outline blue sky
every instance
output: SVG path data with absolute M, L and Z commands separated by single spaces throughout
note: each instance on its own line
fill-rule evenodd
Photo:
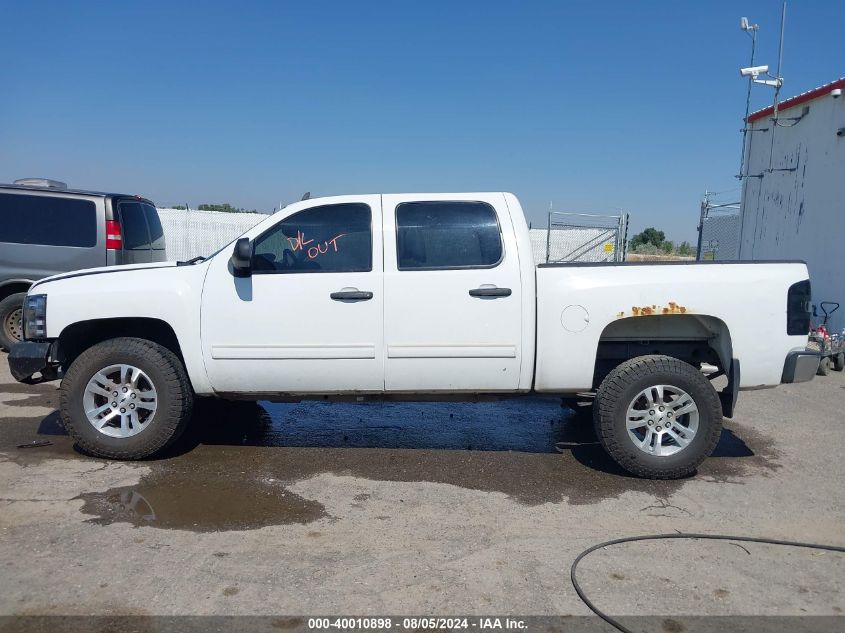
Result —
M 737 72 L 748 60 L 751 40 L 738 29 L 741 14 L 759 24 L 758 61 L 775 67 L 781 2 L 749 0 L 738 2 L 365 2 L 202 2 L 140 2 L 6 2 L 0 26 L 0 182 L 26 176 L 49 176 L 77 186 L 145 194 L 159 204 L 221 202 L 263 210 L 298 199 L 305 190 L 317 195 L 364 192 L 507 190 L 518 194 L 532 223 L 542 225 L 551 200 L 556 209 L 589 212 L 630 211 L 634 230 L 653 224 L 675 239 L 693 241 L 702 191 L 736 189 L 746 85 Z M 803 0 L 788 5 L 784 69 L 786 97 L 845 75 L 845 2 Z M 771 102 L 771 89 L 756 88 L 752 103 L 759 108 Z

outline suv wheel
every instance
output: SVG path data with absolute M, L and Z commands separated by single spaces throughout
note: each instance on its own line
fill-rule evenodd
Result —
M 23 340 L 23 325 L 22 321 L 23 305 L 26 293 L 15 293 L 3 299 L 0 303 L 0 347 L 9 350 L 13 344 Z
M 599 441 L 614 461 L 627 471 L 639 476 L 657 479 L 675 479 L 694 473 L 698 465 L 712 453 L 721 435 L 722 423 L 721 405 L 717 393 L 707 378 L 692 365 L 668 356 L 650 355 L 632 359 L 616 367 L 603 381 L 597 393 L 594 422 Z
M 158 344 L 140 338 L 117 338 L 108 340 L 91 347 L 74 360 L 63 379 L 61 387 L 61 415 L 66 428 L 82 449 L 95 456 L 119 459 L 141 459 L 155 454 L 178 439 L 190 419 L 193 396 L 183 365 L 173 352 Z

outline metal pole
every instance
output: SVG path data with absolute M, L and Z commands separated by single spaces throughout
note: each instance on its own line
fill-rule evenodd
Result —
M 628 242 L 627 237 L 628 233 L 630 214 L 625 212 L 624 229 L 622 241 L 622 253 L 621 260 L 622 262 L 626 261 L 627 257 L 627 246 Z
M 552 211 L 549 211 L 548 216 L 547 240 L 546 257 L 546 263 L 548 263 L 550 258 L 550 237 L 551 231 Z
M 747 199 L 747 188 L 752 179 L 745 179 L 742 184 L 742 188 L 740 200 L 739 210 L 738 212 L 740 225 L 739 230 L 739 241 L 737 251 L 737 259 L 742 260 L 742 253 L 744 229 L 745 213 L 745 202 Z
M 705 193 L 701 203 L 700 212 L 700 219 L 698 229 L 698 235 L 696 261 L 701 261 L 702 259 L 703 231 L 703 225 L 709 203 L 709 192 L 705 191 Z
M 620 208 L 620 214 L 617 226 L 616 244 L 615 245 L 614 252 L 613 261 L 621 261 L 623 233 L 624 229 L 624 214 Z
M 750 111 L 750 100 L 753 81 L 750 75 L 748 81 L 745 116 L 744 119 L 743 138 L 740 169 L 737 178 L 742 179 L 744 176 L 744 167 L 748 127 L 748 119 Z M 752 67 L 754 66 L 756 47 L 757 25 L 753 25 L 752 30 L 752 42 L 751 57 L 749 66 Z M 750 139 L 748 141 L 750 145 Z

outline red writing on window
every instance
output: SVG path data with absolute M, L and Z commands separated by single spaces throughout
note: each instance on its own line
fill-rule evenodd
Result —
M 328 240 L 314 244 L 314 239 L 310 239 L 306 240 L 304 232 L 298 230 L 296 237 L 289 237 L 285 238 L 290 242 L 293 252 L 304 251 L 309 259 L 314 259 L 320 255 L 329 252 L 329 248 L 333 248 L 333 252 L 337 252 L 338 248 L 337 241 L 347 234 L 339 234 Z M 312 246 L 308 245 L 315 244 Z

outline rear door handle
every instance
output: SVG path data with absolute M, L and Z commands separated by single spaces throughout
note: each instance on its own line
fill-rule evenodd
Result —
M 331 292 L 330 299 L 338 301 L 346 301 L 350 302 L 371 300 L 373 297 L 373 293 L 369 291 L 361 291 L 355 290 L 345 291 Z
M 512 295 L 512 290 L 509 288 L 487 287 L 478 288 L 469 290 L 469 295 L 473 297 L 506 297 Z

